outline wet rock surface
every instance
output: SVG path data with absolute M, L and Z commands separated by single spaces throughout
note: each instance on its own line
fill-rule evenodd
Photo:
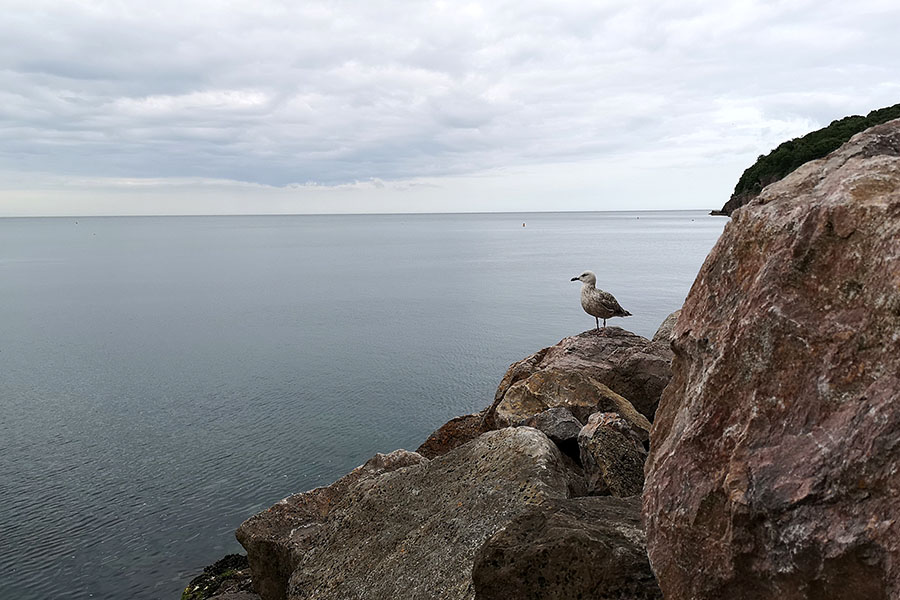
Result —
M 653 428 L 644 499 L 649 554 L 667 598 L 717 599 L 896 598 L 900 595 L 900 338 L 900 120 L 864 131 L 826 159 L 807 163 L 736 212 L 698 275 L 675 329 L 673 379 L 663 396 Z
M 607 396 L 606 402 L 617 401 L 603 390 L 608 389 L 618 397 L 626 399 L 644 418 L 652 420 L 661 394 L 671 375 L 670 363 L 673 356 L 668 343 L 654 342 L 618 327 L 609 327 L 598 330 L 590 330 L 575 336 L 565 338 L 555 345 L 544 349 L 510 366 L 498 388 L 492 405 L 485 417 L 486 424 L 493 428 L 509 425 L 553 406 L 567 406 L 578 419 L 585 421 L 588 415 L 599 410 L 619 413 L 592 399 L 599 394 Z
M 489 539 L 476 554 L 473 571 L 475 598 L 479 600 L 547 600 L 585 598 L 618 598 L 638 600 L 662 599 L 662 595 L 652 573 L 646 553 L 644 535 L 641 527 L 639 498 L 591 497 L 552 501 L 529 509 Z
M 203 573 L 191 581 L 182 593 L 181 600 L 259 600 L 259 596 L 253 593 L 251 573 L 247 557 L 239 554 L 232 554 L 224 557 L 212 565 L 205 568 Z

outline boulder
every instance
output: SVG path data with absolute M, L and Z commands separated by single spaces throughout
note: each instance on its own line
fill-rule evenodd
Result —
M 232 554 L 224 557 L 212 565 L 205 568 L 203 573 L 191 580 L 182 593 L 181 600 L 259 600 L 259 596 L 253 593 L 251 573 L 247 557 L 239 554 Z
M 298 555 L 302 554 L 315 539 L 319 528 L 325 521 L 334 507 L 358 484 L 398 469 L 427 462 L 425 458 L 416 453 L 400 450 L 386 454 L 378 454 L 331 485 L 291 496 L 245 521 L 236 532 L 237 539 L 247 551 L 255 590 L 264 600 L 281 600 L 285 598 L 287 583 L 296 565 Z
M 351 490 L 332 514 L 313 546 L 301 556 L 288 588 L 289 599 L 401 598 L 416 599 L 460 599 L 473 597 L 471 574 L 475 551 L 491 535 L 529 507 L 549 500 L 568 497 L 571 474 L 561 453 L 547 437 L 533 428 L 521 427 L 490 432 L 431 461 L 412 468 L 383 475 Z
M 900 258 L 900 123 L 899 119 L 865 131 L 827 157 L 802 166 L 735 213 L 699 273 L 675 328 L 673 378 L 664 394 L 654 423 L 644 496 L 649 556 L 666 598 L 888 599 L 900 597 Z
M 654 342 L 670 343 L 674 333 L 675 326 L 681 313 L 681 309 L 678 309 L 667 316 L 661 324 L 651 340 Z
M 476 438 L 488 430 L 484 424 L 485 410 L 481 412 L 457 417 L 449 421 L 432 433 L 417 450 L 419 454 L 430 459 L 446 453 L 464 443 Z
M 566 407 L 557 407 L 548 409 L 529 418 L 523 424 L 532 427 L 541 431 L 560 448 L 563 453 L 577 460 L 579 459 L 578 446 L 578 435 L 582 428 L 582 424 Z
M 608 387 L 583 372 L 557 369 L 546 369 L 537 372 L 526 379 L 518 381 L 509 388 L 500 402 L 493 407 L 492 418 L 497 427 L 514 426 L 525 422 L 530 418 L 550 408 L 562 407 L 570 411 L 579 422 L 586 422 L 589 415 L 599 411 L 616 412 L 646 431 L 649 437 L 650 422 L 638 412 L 629 401 L 613 391 Z
M 584 598 L 626 598 L 630 600 L 662 599 L 662 595 L 652 573 L 646 553 L 644 534 L 640 526 L 640 498 L 588 497 L 568 500 L 555 500 L 530 508 L 492 536 L 478 551 L 475 558 L 472 574 L 476 600 L 550 600 Z
M 471 575 L 475 551 L 490 536 L 528 508 L 550 500 L 567 498 L 578 474 L 571 471 L 569 462 L 545 435 L 529 426 L 492 431 L 433 460 L 358 480 L 355 485 L 347 486 L 299 545 L 292 536 L 282 536 L 283 553 L 289 556 L 293 571 L 285 593 L 288 599 L 345 599 L 350 598 L 473 599 Z M 278 589 L 277 581 L 267 589 Z
M 619 412 L 608 405 L 619 401 L 614 398 L 624 398 L 646 419 L 652 420 L 661 394 L 671 375 L 670 366 L 672 355 L 668 343 L 654 342 L 617 327 L 608 327 L 600 330 L 591 330 L 562 340 L 558 343 L 511 365 L 497 389 L 494 401 L 484 419 L 489 429 L 511 424 L 554 406 L 567 406 L 579 420 L 598 410 L 608 412 Z M 608 394 L 606 390 L 611 390 L 616 396 L 611 398 L 591 400 Z M 620 412 L 626 419 L 632 417 Z
M 588 494 L 595 495 L 611 495 L 621 497 L 639 495 L 643 489 L 644 479 L 644 463 L 647 452 L 643 444 L 647 432 L 636 428 L 630 423 L 615 413 L 596 413 L 590 416 L 588 423 L 580 432 L 577 438 Z

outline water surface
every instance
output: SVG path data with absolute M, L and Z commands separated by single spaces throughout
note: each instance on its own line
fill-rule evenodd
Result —
M 589 268 L 634 316 L 610 322 L 650 337 L 665 316 L 680 306 L 700 266 L 726 221 L 697 212 L 537 214 L 0 219 L 0 565 L 0 598 L 37 599 L 176 599 L 187 580 L 223 554 L 240 550 L 232 532 L 242 520 L 291 493 L 329 483 L 378 451 L 417 447 L 432 430 L 450 418 L 486 407 L 508 364 L 595 324 L 579 307 L 579 285 L 568 280 Z

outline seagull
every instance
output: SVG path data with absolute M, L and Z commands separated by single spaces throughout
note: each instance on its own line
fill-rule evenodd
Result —
M 579 276 L 573 277 L 570 281 L 582 281 L 583 285 L 581 291 L 581 303 L 583 308 L 589 315 L 594 316 L 597 323 L 597 330 L 599 330 L 599 319 L 603 318 L 603 326 L 606 327 L 606 319 L 613 317 L 624 317 L 631 316 L 631 313 L 622 308 L 613 295 L 605 291 L 596 288 L 596 275 L 590 271 L 586 271 Z

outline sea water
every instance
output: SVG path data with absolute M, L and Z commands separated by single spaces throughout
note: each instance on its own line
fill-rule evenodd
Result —
M 581 309 L 576 276 L 588 268 L 634 317 L 609 321 L 649 338 L 666 315 L 679 307 L 726 221 L 697 212 L 622 212 L 514 214 L 81 218 L 0 219 L 0 566 L 0 597 L 20 600 L 75 599 L 175 599 L 191 577 L 225 554 L 241 550 L 232 533 L 241 521 L 290 494 L 329 483 L 378 452 L 415 448 L 446 419 L 485 408 L 509 363 L 595 325 Z

